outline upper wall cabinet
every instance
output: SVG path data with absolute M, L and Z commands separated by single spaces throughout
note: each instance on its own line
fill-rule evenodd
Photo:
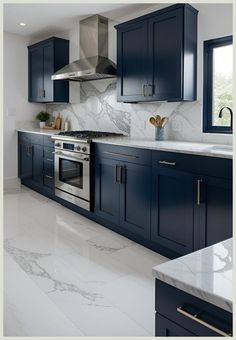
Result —
M 188 4 L 182 4 L 178 5 L 174 5 L 116 26 L 117 32 L 117 45 L 118 101 L 125 102 L 169 101 L 191 101 L 196 100 L 197 60 L 197 15 L 198 11 Z
M 31 102 L 69 102 L 69 83 L 63 80 L 57 81 L 51 81 L 51 75 L 64 66 L 69 63 L 69 41 L 64 39 L 52 37 L 52 38 L 37 43 L 28 47 L 28 100 Z

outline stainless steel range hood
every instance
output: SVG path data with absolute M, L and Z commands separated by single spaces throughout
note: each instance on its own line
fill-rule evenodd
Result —
M 95 15 L 80 21 L 80 59 L 67 65 L 52 75 L 51 79 L 55 80 L 88 81 L 116 77 L 116 66 L 108 57 L 108 19 L 99 15 Z

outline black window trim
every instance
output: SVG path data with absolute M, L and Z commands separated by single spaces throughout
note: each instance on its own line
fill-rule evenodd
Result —
M 230 126 L 229 127 L 221 126 L 212 126 L 212 87 L 213 65 L 212 60 L 213 52 L 213 48 L 228 45 L 233 43 L 233 35 L 223 37 L 204 41 L 204 56 L 203 60 L 204 64 L 203 69 L 203 132 L 212 133 L 220 133 L 231 134 L 232 130 Z

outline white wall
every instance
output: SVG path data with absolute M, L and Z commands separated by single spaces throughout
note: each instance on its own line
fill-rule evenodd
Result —
M 26 38 L 13 34 L 4 32 L 4 52 L 3 57 L 4 66 L 3 64 L 4 74 L 4 103 L 3 107 L 4 119 L 4 179 L 15 178 L 17 177 L 17 134 L 15 129 L 22 124 L 26 126 L 34 121 L 36 113 L 37 113 L 46 106 L 45 105 L 28 103 L 28 54 L 27 49 L 28 41 Z

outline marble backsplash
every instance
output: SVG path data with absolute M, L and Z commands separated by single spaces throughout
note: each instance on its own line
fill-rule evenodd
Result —
M 203 134 L 201 131 L 201 112 L 202 110 L 200 101 L 190 102 L 162 102 L 140 103 L 135 104 L 119 103 L 116 100 L 116 80 L 101 80 L 97 81 L 80 83 L 80 103 L 76 104 L 48 104 L 45 109 L 53 116 L 60 112 L 62 119 L 62 129 L 65 119 L 69 119 L 70 129 L 77 130 L 83 130 L 83 129 L 104 131 L 119 132 L 135 137 L 153 139 L 155 134 L 155 129 L 149 122 L 149 117 L 157 114 L 169 117 L 169 121 L 165 128 L 165 139 L 174 140 L 203 142 L 232 143 L 232 136 Z

